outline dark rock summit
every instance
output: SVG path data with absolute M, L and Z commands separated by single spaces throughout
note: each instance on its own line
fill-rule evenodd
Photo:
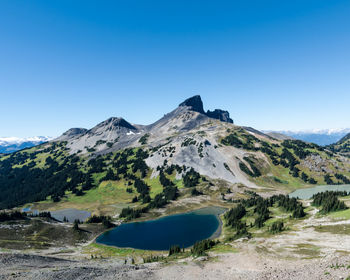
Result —
M 203 107 L 203 103 L 200 96 L 198 95 L 192 97 L 187 99 L 178 106 L 187 106 L 191 108 L 191 110 L 200 113 L 205 114 Z
M 196 95 L 192 97 L 187 99 L 178 106 L 185 106 L 190 107 L 191 110 L 205 115 L 209 117 L 210 118 L 217 119 L 224 122 L 233 123 L 233 121 L 230 117 L 228 111 L 225 111 L 220 109 L 216 109 L 213 111 L 207 110 L 209 111 L 205 112 L 203 107 L 203 103 L 200 96 Z
M 233 123 L 233 120 L 230 118 L 229 113 L 230 112 L 226 111 L 220 109 L 216 109 L 213 111 L 208 110 L 206 114 L 207 116 L 211 118 L 218 119 L 221 121 L 231 123 Z

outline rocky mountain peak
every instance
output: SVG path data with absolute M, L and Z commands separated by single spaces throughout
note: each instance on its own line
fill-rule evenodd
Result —
M 89 131 L 93 133 L 94 133 L 97 131 L 106 130 L 110 131 L 111 130 L 119 130 L 123 129 L 132 130 L 136 130 L 136 128 L 131 124 L 124 119 L 119 117 L 112 117 L 100 123 Z
M 198 95 L 196 95 L 187 99 L 178 106 L 187 106 L 191 108 L 191 110 L 192 110 L 199 113 L 205 114 L 203 107 L 203 103 L 200 96 Z
M 203 104 L 201 97 L 198 94 L 194 96 L 187 99 L 178 106 L 182 107 L 180 106 L 185 106 L 190 107 L 190 110 L 203 114 L 210 118 L 217 119 L 224 122 L 233 123 L 233 121 L 230 117 L 229 112 L 224 110 L 218 109 L 216 109 L 213 111 L 208 110 L 207 112 L 204 111 Z
M 103 121 L 103 125 L 110 125 L 114 127 L 121 128 L 128 128 L 126 129 L 136 130 L 136 128 L 124 119 L 122 118 L 120 118 L 113 117 L 108 119 L 104 122 Z

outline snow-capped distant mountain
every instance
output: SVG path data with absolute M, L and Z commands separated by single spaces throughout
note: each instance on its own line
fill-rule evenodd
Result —
M 0 153 L 10 153 L 26 148 L 32 147 L 43 143 L 49 141 L 53 139 L 52 137 L 40 136 L 36 136 L 34 137 L 23 138 L 15 137 L 0 137 Z
M 292 137 L 292 138 L 314 143 L 324 146 L 325 145 L 329 145 L 335 143 L 350 132 L 350 128 L 345 128 L 347 129 L 316 129 L 312 130 L 294 131 L 267 131 L 265 132 L 270 132 L 283 134 Z

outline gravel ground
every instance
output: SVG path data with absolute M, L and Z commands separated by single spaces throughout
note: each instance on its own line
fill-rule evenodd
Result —
M 66 260 L 57 258 L 23 254 L 6 254 L 0 254 L 0 279 L 27 279 L 44 280 L 55 279 L 69 280 L 92 279 L 102 279 L 106 280 L 113 279 L 147 279 L 152 278 L 152 273 L 150 269 L 139 265 L 125 265 L 120 260 L 76 261 Z
M 185 263 L 179 263 L 167 265 L 155 263 L 142 265 L 128 265 L 124 264 L 119 260 L 100 260 L 74 261 L 55 258 L 32 255 L 4 253 L 0 255 L 0 279 L 33 279 L 37 280 L 60 279 L 69 280 L 92 279 L 102 279 L 106 280 L 113 279 L 142 279 L 163 280 L 212 279 L 216 280 L 229 279 L 260 279 L 264 280 L 273 279 L 309 279 L 346 279 L 350 274 L 350 270 L 348 266 L 350 263 L 350 256 L 329 256 L 321 259 L 305 260 L 290 260 L 266 257 L 255 253 L 251 254 L 244 253 L 224 254 L 216 256 L 215 260 L 210 261 L 205 261 L 191 260 Z

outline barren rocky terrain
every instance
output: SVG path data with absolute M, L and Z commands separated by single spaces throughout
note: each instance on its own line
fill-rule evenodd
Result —
M 335 255 L 320 259 L 314 259 L 310 260 L 300 259 L 289 260 L 269 257 L 260 254 L 249 252 L 251 253 L 236 253 L 220 254 L 208 260 L 204 258 L 196 260 L 188 260 L 181 263 L 169 264 L 162 264 L 156 263 L 131 265 L 122 263 L 120 260 L 92 260 L 78 261 L 32 255 L 0 253 L 0 279 L 33 279 L 37 280 L 56 279 L 144 279 L 179 279 L 183 280 L 188 279 L 283 279 L 346 279 L 350 274 L 349 264 L 350 260 L 350 256 L 341 256 Z

